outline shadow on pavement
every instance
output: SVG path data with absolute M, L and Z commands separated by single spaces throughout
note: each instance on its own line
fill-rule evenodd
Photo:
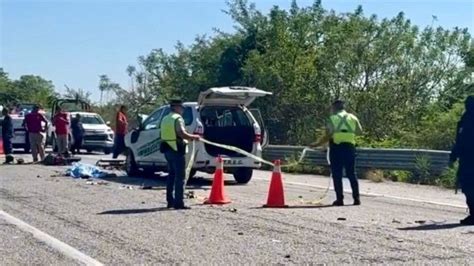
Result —
M 107 176 L 100 179 L 110 182 L 119 183 L 125 185 L 129 185 L 145 187 L 146 190 L 161 190 L 166 189 L 166 183 L 167 175 L 148 175 L 140 177 L 130 177 L 126 175 L 121 175 L 117 176 L 113 176 L 109 177 Z M 196 176 L 188 180 L 186 187 L 188 189 L 198 189 L 207 188 L 212 186 L 212 179 Z M 238 183 L 232 180 L 225 180 L 225 186 L 230 186 L 239 185 Z
M 106 211 L 99 213 L 96 214 L 98 215 L 121 215 L 132 214 L 149 213 L 161 211 L 167 211 L 172 210 L 165 207 L 160 207 L 158 208 L 138 209 L 128 209 L 114 210 Z
M 459 227 L 463 227 L 466 225 L 462 225 L 458 223 L 435 223 L 433 224 L 428 224 L 410 227 L 398 228 L 398 230 L 405 231 L 425 231 L 438 230 L 442 230 L 451 229 Z

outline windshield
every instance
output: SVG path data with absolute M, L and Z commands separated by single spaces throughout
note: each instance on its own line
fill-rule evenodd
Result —
M 82 116 L 80 120 L 82 123 L 83 124 L 94 124 L 96 125 L 105 124 L 104 120 L 101 117 L 97 116 Z

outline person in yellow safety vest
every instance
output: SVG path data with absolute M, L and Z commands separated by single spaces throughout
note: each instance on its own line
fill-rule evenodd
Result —
M 346 174 L 350 181 L 355 206 L 361 204 L 359 192 L 359 187 L 355 168 L 356 146 L 356 134 L 362 134 L 362 128 L 357 117 L 354 115 L 345 111 L 344 102 L 341 100 L 336 100 L 332 105 L 332 113 L 327 124 L 326 134 L 321 140 L 309 146 L 316 147 L 329 142 L 330 152 L 330 166 L 336 194 L 336 201 L 332 204 L 335 206 L 344 206 L 343 195 L 343 184 L 342 180 L 344 168 Z
M 167 208 L 184 209 L 190 209 L 190 207 L 184 205 L 185 172 L 185 155 L 187 152 L 187 140 L 199 140 L 200 136 L 187 133 L 185 128 L 185 124 L 182 115 L 184 110 L 182 101 L 179 99 L 172 99 L 170 103 L 171 112 L 162 119 L 160 129 L 161 127 L 161 140 L 160 151 L 164 154 L 168 164 L 168 173 L 166 193 L 167 204 Z

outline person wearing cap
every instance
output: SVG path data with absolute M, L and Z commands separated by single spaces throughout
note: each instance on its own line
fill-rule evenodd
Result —
M 116 159 L 120 153 L 121 154 L 124 151 L 125 147 L 125 135 L 127 134 L 128 130 L 128 122 L 126 112 L 127 112 L 127 108 L 125 105 L 121 105 L 119 111 L 116 116 L 116 128 L 114 141 L 113 154 L 113 159 Z
M 187 152 L 187 140 L 199 140 L 200 136 L 187 133 L 185 128 L 185 124 L 182 115 L 184 110 L 182 100 L 178 99 L 172 99 L 170 103 L 171 112 L 163 118 L 160 125 L 161 133 L 161 140 L 160 151 L 164 154 L 168 164 L 168 173 L 166 193 L 167 208 L 184 209 L 190 209 L 184 203 L 185 173 L 185 155 Z
M 42 162 L 45 156 L 45 152 L 46 130 L 48 126 L 48 122 L 44 115 L 39 112 L 40 107 L 37 105 L 35 105 L 30 113 L 26 115 L 23 123 L 28 133 L 29 142 L 31 146 L 31 149 L 34 162 L 38 162 L 38 153 Z M 43 123 L 46 125 L 43 127 Z
M 450 167 L 459 159 L 459 165 L 457 175 L 457 182 L 456 187 L 460 186 L 466 197 L 466 201 L 469 209 L 469 216 L 459 222 L 463 225 L 474 225 L 474 96 L 470 95 L 465 101 L 465 111 L 457 125 L 456 138 L 455 143 L 453 146 L 450 156 Z
M 13 153 L 12 141 L 13 135 L 14 129 L 13 131 L 13 126 L 12 119 L 9 113 L 9 109 L 5 107 L 2 110 L 3 119 L 1 124 L 2 130 L 2 137 L 4 153 L 6 156 L 4 164 L 9 164 L 13 162 L 14 160 L 12 153 Z
M 331 107 L 332 114 L 329 118 L 326 128 L 326 135 L 320 141 L 309 146 L 317 147 L 328 142 L 330 150 L 329 152 L 331 172 L 336 194 L 336 201 L 332 202 L 334 206 L 344 206 L 343 185 L 342 179 L 343 177 L 343 169 L 350 181 L 354 201 L 354 205 L 361 205 L 359 187 L 355 167 L 356 147 L 355 149 L 356 142 L 355 138 L 357 134 L 362 134 L 362 129 L 361 124 L 356 116 L 346 111 L 344 101 L 340 100 L 336 100 Z

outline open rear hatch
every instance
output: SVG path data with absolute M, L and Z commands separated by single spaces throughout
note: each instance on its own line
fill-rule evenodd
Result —
M 271 95 L 272 93 L 254 88 L 244 87 L 223 87 L 219 88 L 212 88 L 201 93 L 198 100 L 200 111 L 200 116 L 204 129 L 204 138 L 210 141 L 226 145 L 237 147 L 251 153 L 255 142 L 261 142 L 261 134 L 263 125 L 259 125 L 257 121 L 253 121 L 251 113 L 246 107 L 258 98 L 267 95 Z M 243 156 L 235 152 L 206 144 L 205 147 L 208 154 L 212 156 L 223 155 L 238 157 Z

